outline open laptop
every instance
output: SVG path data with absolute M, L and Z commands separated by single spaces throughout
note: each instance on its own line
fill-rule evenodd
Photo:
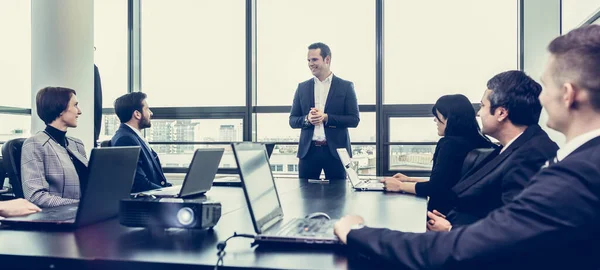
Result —
M 139 145 L 133 147 L 118 147 L 96 148 L 92 149 L 88 166 L 87 184 L 82 192 L 80 202 L 76 204 L 65 205 L 56 207 L 45 208 L 40 212 L 22 217 L 13 217 L 0 220 L 1 224 L 17 227 L 57 226 L 58 225 L 70 227 L 81 227 L 111 218 L 119 214 L 119 200 L 128 197 L 134 178 L 140 151 Z
M 232 175 L 219 177 L 214 180 L 213 184 L 215 186 L 241 186 L 240 177 L 239 179 L 239 174 L 235 175 Z M 275 145 L 275 143 L 264 143 L 267 153 L 268 157 L 270 158 L 273 152 Z
M 336 150 L 344 167 L 351 184 L 355 190 L 362 191 L 385 191 L 384 184 L 380 182 L 380 178 L 377 177 L 372 179 L 360 179 L 356 171 L 351 168 L 351 159 L 348 152 L 345 148 L 337 148 Z
M 339 240 L 333 233 L 334 220 L 296 218 L 289 220 L 284 220 L 284 215 L 279 198 L 264 145 L 260 144 L 246 142 L 248 143 L 233 143 L 232 147 L 239 170 L 243 189 L 255 231 L 257 235 L 255 239 L 258 242 L 317 244 L 340 244 Z
M 194 153 L 193 157 L 182 185 L 175 185 L 170 187 L 141 192 L 146 195 L 151 195 L 157 197 L 188 197 L 202 194 L 210 190 L 224 152 L 224 148 L 206 148 L 202 149 L 197 149 Z

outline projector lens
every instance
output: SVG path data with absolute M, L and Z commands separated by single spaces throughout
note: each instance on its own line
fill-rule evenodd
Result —
M 185 226 L 191 225 L 194 221 L 194 213 L 192 209 L 188 207 L 184 207 L 179 210 L 177 214 L 177 218 L 180 224 L 184 225 Z

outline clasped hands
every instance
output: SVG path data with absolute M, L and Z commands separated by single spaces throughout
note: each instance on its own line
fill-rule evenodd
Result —
M 307 116 L 308 121 L 313 125 L 319 125 L 322 123 L 327 122 L 328 118 L 328 115 L 317 108 L 311 108 L 311 109 L 308 115 Z

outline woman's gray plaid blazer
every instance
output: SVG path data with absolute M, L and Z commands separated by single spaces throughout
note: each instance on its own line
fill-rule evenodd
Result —
M 68 145 L 66 149 L 60 145 L 44 132 L 40 132 L 26 140 L 23 145 L 21 157 L 21 178 L 25 199 L 41 207 L 51 207 L 75 203 L 79 202 L 80 194 L 80 184 L 78 175 L 74 165 L 67 151 L 67 149 L 79 160 L 87 166 L 88 162 L 85 152 L 84 146 L 81 140 L 67 136 Z

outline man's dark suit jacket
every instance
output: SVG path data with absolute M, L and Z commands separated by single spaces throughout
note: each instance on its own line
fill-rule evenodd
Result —
M 487 216 L 491 211 L 504 205 L 512 200 L 527 184 L 532 176 L 536 174 L 546 161 L 554 157 L 559 147 L 548 136 L 546 132 L 542 130 L 540 126 L 536 124 L 528 127 L 508 148 L 498 155 L 499 150 L 487 157 L 489 161 L 485 160 L 466 174 L 452 189 L 456 197 L 454 202 L 455 208 L 447 214 L 448 220 L 453 224 L 453 228 L 472 223 Z
M 323 125 L 328 146 L 332 155 L 339 159 L 336 148 L 346 148 L 349 154 L 352 154 L 348 128 L 357 126 L 360 120 L 356 95 L 353 83 L 342 79 L 333 75 L 329 92 L 325 104 L 324 113 L 328 113 L 328 121 Z M 314 127 L 311 123 L 305 124 L 305 118 L 310 113 L 311 108 L 315 107 L 314 90 L 314 77 L 299 84 L 295 94 L 289 119 L 289 123 L 292 128 L 302 128 L 300 137 L 297 158 L 304 158 L 308 152 L 310 147 L 314 131 Z
M 141 150 L 139 159 L 136 170 L 134 183 L 131 192 L 140 192 L 170 186 L 165 177 L 157 154 L 128 126 L 122 123 L 111 140 L 112 146 L 141 146 Z
M 598 251 L 600 220 L 600 136 L 581 146 L 562 160 L 541 170 L 531 179 L 530 183 L 513 201 L 494 211 L 485 218 L 473 224 L 447 232 L 405 233 L 386 229 L 366 228 L 351 231 L 348 236 L 348 247 L 363 254 L 385 261 L 396 268 L 425 269 L 437 268 L 482 269 L 599 269 Z

